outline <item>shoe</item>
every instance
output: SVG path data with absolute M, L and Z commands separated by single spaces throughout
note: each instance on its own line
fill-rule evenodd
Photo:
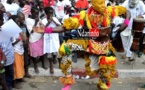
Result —
M 140 58 L 143 54 L 143 52 L 138 52 L 138 57 Z
M 141 87 L 141 88 L 145 88 L 145 85 L 144 85 L 142 86 Z
M 133 58 L 128 60 L 130 61 L 129 62 L 135 61 L 135 59 Z

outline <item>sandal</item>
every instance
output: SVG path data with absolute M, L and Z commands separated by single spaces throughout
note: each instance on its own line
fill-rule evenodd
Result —
M 131 62 L 136 60 L 133 58 L 128 60 Z
M 28 75 L 23 76 L 26 78 L 34 79 L 36 78 L 32 76 L 28 74 Z

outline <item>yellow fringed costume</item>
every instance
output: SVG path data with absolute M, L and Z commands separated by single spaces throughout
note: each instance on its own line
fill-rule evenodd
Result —
M 92 75 L 99 74 L 100 78 L 98 83 L 97 85 L 101 90 L 105 90 L 109 89 L 111 80 L 113 77 L 115 73 L 115 68 L 117 60 L 116 59 L 115 54 L 115 50 L 110 42 L 110 40 L 108 40 L 103 43 L 99 41 L 95 40 L 71 40 L 71 39 L 62 44 L 59 50 L 60 55 L 61 53 L 62 58 L 65 56 L 70 54 L 73 50 L 72 45 L 77 45 L 83 48 L 82 50 L 85 52 L 89 52 L 90 54 L 94 54 L 97 56 L 99 56 L 97 60 L 98 60 L 98 69 L 94 70 L 92 70 L 91 66 L 90 68 L 91 60 L 88 55 L 87 54 L 84 58 L 86 62 L 85 66 L 86 74 L 88 75 Z M 104 10 L 104 14 L 102 15 L 98 13 L 100 12 L 95 11 L 94 7 L 90 7 L 87 14 L 86 11 L 82 11 L 80 12 L 79 17 L 72 17 L 65 20 L 63 25 L 66 30 L 75 29 L 79 28 L 79 27 L 84 25 L 84 20 L 86 24 L 86 25 L 90 31 L 91 32 L 96 32 L 100 34 L 96 37 L 100 37 L 101 33 L 100 29 L 96 26 L 99 24 L 103 27 L 109 27 L 112 19 L 113 18 L 116 16 L 121 15 L 126 13 L 126 9 L 125 8 L 121 6 L 118 6 L 114 7 L 110 6 Z M 72 65 L 71 64 L 70 59 L 69 61 L 67 57 L 65 62 L 63 61 L 61 65 L 62 72 L 66 75 L 67 75 L 67 68 Z M 92 5 L 96 4 L 93 2 L 96 2 L 93 0 L 92 1 Z

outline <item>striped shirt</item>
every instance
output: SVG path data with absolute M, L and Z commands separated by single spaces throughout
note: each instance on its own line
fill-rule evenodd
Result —
M 7 66 L 13 64 L 14 60 L 14 50 L 12 44 L 12 38 L 8 39 L 10 40 L 2 41 L 0 41 L 0 47 L 4 53 L 6 57 L 6 62 L 5 66 Z
M 25 5 L 22 9 L 22 11 L 25 16 L 29 16 L 31 13 L 31 6 L 29 5 Z

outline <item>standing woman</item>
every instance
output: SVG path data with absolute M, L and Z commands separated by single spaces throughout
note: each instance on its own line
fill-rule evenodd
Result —
M 52 62 L 53 60 L 53 64 L 56 59 L 57 57 L 59 64 L 60 67 L 61 58 L 59 57 L 58 56 L 58 51 L 60 46 L 59 39 L 59 34 L 57 33 L 53 33 L 51 34 L 44 34 L 44 54 L 47 54 L 48 60 L 49 58 L 50 69 L 50 73 L 52 74 L 54 73 L 53 68 Z M 43 24 L 47 27 L 56 27 L 61 25 L 57 18 L 55 17 L 53 17 L 53 11 L 54 11 L 52 7 L 46 7 L 44 10 L 47 16 L 47 18 L 44 18 L 42 21 Z
M 14 71 L 14 78 L 13 87 L 17 89 L 23 88 L 21 87 L 16 84 L 16 80 L 18 80 L 18 79 L 22 81 L 23 83 L 24 79 L 23 80 L 24 76 L 24 56 L 23 58 L 24 50 L 22 36 L 23 36 L 21 31 L 21 34 L 15 35 L 12 40 L 14 42 L 12 44 L 14 48 L 14 65 L 13 63 Z M 14 21 L 15 21 L 16 24 L 19 25 L 19 19 L 17 15 L 13 15 L 9 18 L 12 19 Z
M 31 10 L 31 16 L 29 16 L 26 20 L 26 24 L 29 34 L 30 34 L 29 41 L 30 55 L 32 60 L 34 64 L 34 69 L 36 73 L 40 73 L 39 72 L 37 64 L 37 59 L 36 61 L 37 57 L 41 57 L 39 58 L 42 62 L 42 68 L 47 69 L 47 66 L 46 68 L 44 63 L 43 48 L 43 34 L 37 33 L 38 32 L 33 32 L 33 29 L 36 28 L 37 25 L 39 27 L 41 23 L 40 24 L 39 18 L 38 14 L 39 16 L 39 9 L 36 7 L 32 7 Z
M 18 16 L 20 20 L 20 28 L 22 29 L 23 33 L 23 40 L 24 54 L 24 65 L 25 73 L 25 77 L 31 78 L 33 77 L 29 74 L 28 70 L 29 72 L 28 68 L 30 64 L 30 60 L 29 49 L 29 45 L 28 47 L 29 43 L 29 36 L 30 36 L 25 23 L 25 15 L 22 13 L 18 13 Z

